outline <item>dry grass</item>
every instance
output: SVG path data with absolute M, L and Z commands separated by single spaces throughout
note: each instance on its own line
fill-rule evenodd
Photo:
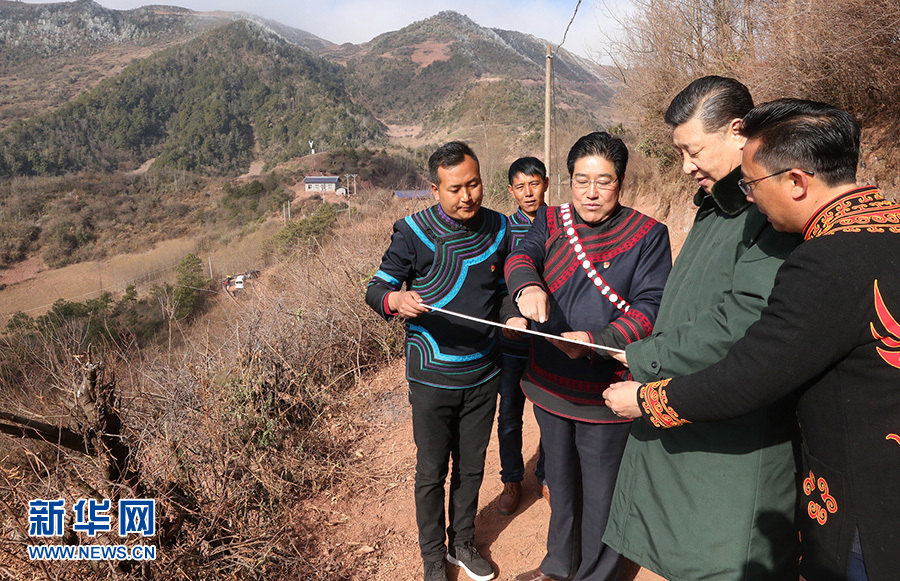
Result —
M 259 268 L 262 259 L 261 242 L 272 235 L 281 225 L 281 220 L 271 219 L 254 230 L 220 244 L 210 250 L 208 241 L 203 237 L 180 237 L 159 242 L 148 250 L 138 253 L 121 254 L 102 261 L 88 261 L 56 269 L 39 271 L 32 277 L 1 289 L 0 322 L 19 310 L 33 317 L 45 313 L 56 300 L 81 301 L 96 297 L 102 292 L 122 292 L 128 284 L 136 284 L 140 289 L 143 279 L 150 283 L 160 283 L 174 280 L 174 268 L 188 253 L 196 253 L 207 266 L 211 260 L 215 277 L 223 276 Z M 146 278 L 156 274 L 158 278 Z
M 30 563 L 25 555 L 27 520 L 24 508 L 30 498 L 64 498 L 68 502 L 119 486 L 127 494 L 156 498 L 159 554 L 147 573 L 162 579 L 341 579 L 354 578 L 321 543 L 318 517 L 307 508 L 304 499 L 349 477 L 347 455 L 358 433 L 348 408 L 349 390 L 371 370 L 401 354 L 402 332 L 398 325 L 385 325 L 363 302 L 365 284 L 377 267 L 379 255 L 370 249 L 386 246 L 394 214 L 404 210 L 392 207 L 386 212 L 352 216 L 355 223 L 339 227 L 335 234 L 271 267 L 257 285 L 235 301 L 223 298 L 210 315 L 211 325 L 175 326 L 176 349 L 148 348 L 119 359 L 109 354 L 107 378 L 115 374 L 126 438 L 134 453 L 138 484 L 106 482 L 96 459 L 44 443 L 0 437 L 0 508 L 9 518 L 0 519 L 0 566 L 9 578 L 107 579 L 139 576 L 137 569 L 128 574 L 111 566 L 76 563 Z M 76 369 L 68 346 L 78 342 L 62 332 L 53 345 L 34 345 L 52 355 L 16 391 L 5 387 L 3 408 L 57 422 L 73 415 L 70 403 Z M 117 544 L 119 538 L 101 533 L 96 539 L 81 542 Z

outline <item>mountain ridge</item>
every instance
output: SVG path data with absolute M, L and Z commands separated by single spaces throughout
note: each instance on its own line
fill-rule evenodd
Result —
M 421 124 L 426 134 L 438 134 L 437 127 L 469 122 L 470 130 L 457 133 L 456 137 L 471 138 L 474 124 L 484 124 L 508 126 L 515 140 L 525 135 L 525 145 L 535 142 L 533 115 L 542 116 L 546 42 L 526 34 L 481 26 L 465 15 L 452 11 L 443 11 L 433 16 L 410 24 L 398 30 L 381 34 L 361 45 L 343 45 L 322 55 L 346 65 L 348 72 L 348 84 L 356 102 L 365 102 L 377 117 L 386 123 L 403 126 Z M 598 125 L 603 110 L 608 107 L 613 91 L 604 79 L 603 70 L 560 48 L 554 57 L 555 93 L 559 115 L 589 125 Z M 506 102 L 509 91 L 516 92 L 516 100 L 503 110 L 493 106 L 494 101 Z M 486 83 L 495 83 L 494 87 L 486 88 Z
M 266 158 L 276 160 L 308 152 L 308 138 L 331 147 L 369 145 L 382 142 L 383 128 L 365 109 L 352 103 L 344 87 L 343 69 L 250 21 L 238 21 L 137 61 L 56 110 L 16 123 L 0 134 L 0 146 L 6 152 L 0 158 L 0 175 L 51 175 L 79 170 L 106 171 L 137 168 L 147 158 L 156 157 L 155 165 L 212 174 L 245 172 L 256 143 Z
M 196 11 L 176 6 L 162 5 L 148 5 L 128 10 L 108 9 L 92 0 L 79 0 L 41 4 L 27 4 L 5 0 L 0 0 L 0 46 L 16 49 L 38 50 L 46 55 L 88 47 L 93 48 L 113 44 L 152 44 L 162 39 L 201 33 L 236 20 L 250 20 L 265 26 L 294 44 L 314 50 L 330 47 L 332 43 L 311 33 L 245 12 L 208 11 Z
M 343 104 L 314 123 L 317 135 L 285 135 L 299 127 L 274 127 L 285 121 L 282 112 L 269 120 L 243 110 L 243 122 L 214 126 L 211 133 L 233 135 L 216 149 L 232 148 L 221 164 L 184 162 L 194 171 L 231 172 L 244 166 L 258 141 L 264 161 L 274 162 L 305 149 L 296 143 L 310 139 L 323 145 L 379 144 L 385 136 L 382 123 L 404 127 L 419 145 L 450 138 L 487 141 L 488 127 L 498 145 L 507 142 L 506 148 L 528 149 L 539 143 L 546 43 L 532 35 L 481 26 L 466 15 L 447 10 L 359 44 L 338 45 L 304 31 L 244 13 L 194 11 L 175 6 L 151 5 L 125 11 L 106 9 L 92 0 L 32 5 L 0 0 L 0 47 L 13 49 L 0 51 L 0 86 L 18 86 L 16 99 L 0 100 L 0 141 L 20 148 L 30 141 L 36 144 L 30 161 L 0 159 L 0 168 L 5 174 L 77 171 L 82 168 L 101 171 L 143 163 L 145 158 L 159 155 L 158 163 L 176 163 L 175 154 L 168 155 L 158 127 L 155 135 L 126 138 L 132 149 L 99 165 L 77 161 L 70 152 L 21 131 L 24 126 L 37 127 L 39 115 L 64 114 L 79 99 L 90 101 L 104 79 L 114 78 L 164 51 L 185 46 L 199 38 L 211 38 L 236 22 L 252 22 L 256 31 L 293 47 L 291 59 L 314 70 L 331 79 L 320 87 L 312 80 L 302 93 L 292 93 L 292 107 L 315 107 L 324 100 L 314 92 L 338 83 Z M 592 128 L 601 123 L 612 94 L 600 68 L 562 49 L 554 54 L 555 82 L 554 90 L 558 120 Z M 270 54 L 259 53 L 230 73 L 253 77 L 255 66 L 274 68 L 284 65 Z M 189 90 L 191 80 L 171 84 L 177 90 Z M 196 156 L 197 147 L 180 147 L 187 157 Z M 227 103 L 216 105 L 220 118 L 232 106 Z M 79 137 L 84 155 L 90 155 L 87 138 Z M 116 130 L 135 122 L 123 118 Z M 115 89 L 116 83 L 103 85 L 103 90 Z M 190 119 L 180 119 L 181 127 L 190 125 Z M 247 151 L 233 150 L 236 142 Z M 119 145 L 98 149 L 110 151 Z M 142 82 L 131 75 L 131 83 Z

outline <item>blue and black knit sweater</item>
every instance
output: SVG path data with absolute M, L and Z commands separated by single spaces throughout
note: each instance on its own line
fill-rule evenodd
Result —
M 366 302 L 385 319 L 395 316 L 388 308 L 387 295 L 403 287 L 418 293 L 426 304 L 486 320 L 499 321 L 502 303 L 507 296 L 503 267 L 510 245 L 507 217 L 484 207 L 471 219 L 464 223 L 451 218 L 437 205 L 399 220 L 394 224 L 391 242 L 382 259 L 381 267 L 368 284 Z M 436 312 L 428 312 L 406 322 L 407 380 L 437 387 L 455 389 L 479 385 L 499 374 L 500 345 L 497 328 Z

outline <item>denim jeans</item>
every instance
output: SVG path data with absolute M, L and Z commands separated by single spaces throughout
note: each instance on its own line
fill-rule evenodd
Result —
M 524 462 L 522 452 L 523 411 L 526 398 L 521 388 L 520 382 L 528 362 L 527 358 L 515 357 L 504 353 L 502 360 L 502 368 L 499 391 L 499 407 L 497 423 L 497 431 L 501 469 L 501 481 L 505 483 L 522 481 L 524 477 Z M 544 481 L 544 454 L 543 447 L 539 445 L 539 456 L 535 471 L 536 481 L 541 485 Z
M 413 382 L 409 383 L 409 399 L 412 409 L 413 434 L 416 445 L 415 502 L 421 555 L 426 562 L 443 559 L 445 554 L 445 483 L 449 471 L 450 477 L 446 538 L 452 546 L 474 540 L 474 522 L 477 511 L 479 490 L 483 479 L 486 450 L 490 436 L 496 404 L 499 375 L 485 383 L 471 388 L 451 389 L 433 387 Z

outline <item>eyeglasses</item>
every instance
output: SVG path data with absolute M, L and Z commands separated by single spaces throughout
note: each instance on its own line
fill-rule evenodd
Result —
M 737 184 L 739 188 L 746 197 L 752 194 L 752 185 L 766 179 L 780 175 L 790 171 L 796 168 L 787 168 L 763 177 L 748 181 L 743 179 L 739 179 Z M 814 176 L 816 172 L 800 169 L 798 170 L 810 176 Z
M 615 185 L 618 181 L 618 177 L 602 177 L 595 180 L 580 177 L 572 179 L 572 188 L 580 190 L 588 190 L 592 184 L 599 189 L 604 190 L 613 189 Z

